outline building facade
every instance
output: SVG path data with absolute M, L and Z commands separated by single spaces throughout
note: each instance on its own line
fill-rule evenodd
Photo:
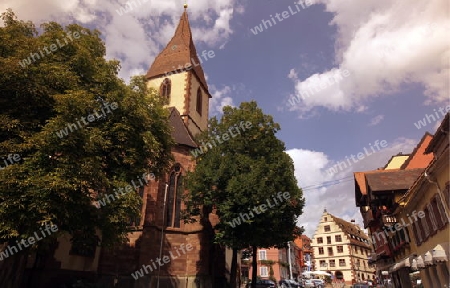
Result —
M 314 265 L 317 270 L 321 270 L 331 274 L 333 279 L 343 280 L 347 284 L 352 284 L 361 281 L 375 280 L 374 269 L 369 266 L 368 259 L 371 250 L 368 237 L 360 227 L 353 222 L 348 222 L 331 214 L 325 209 L 322 215 L 312 240 L 312 245 L 314 253 Z
M 313 256 L 313 249 L 311 245 L 311 239 L 305 235 L 301 235 L 300 237 L 296 238 L 294 242 L 295 242 L 296 246 L 299 247 L 298 253 L 299 265 L 301 271 L 300 275 L 304 272 L 316 270 L 314 269 Z
M 300 247 L 297 246 L 293 240 L 287 243 L 288 248 L 263 248 L 257 249 L 257 277 L 264 279 L 268 279 L 277 282 L 283 279 L 297 279 L 301 276 L 301 272 L 299 254 Z M 250 257 L 246 263 L 248 268 L 248 274 L 251 279 L 252 271 L 252 265 Z
M 427 132 L 407 159 L 394 156 L 384 168 L 375 171 L 359 172 L 354 173 L 355 181 L 355 199 L 364 220 L 364 227 L 369 229 L 375 253 L 371 254 L 371 262 L 375 265 L 380 279 L 387 277 L 391 278 L 395 286 L 404 288 L 413 287 L 421 283 L 426 287 L 448 287 L 449 275 L 448 271 L 449 235 L 449 178 L 448 125 L 448 113 L 433 137 Z

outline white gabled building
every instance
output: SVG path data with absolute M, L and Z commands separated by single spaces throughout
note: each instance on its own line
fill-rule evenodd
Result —
M 371 252 L 371 246 L 368 237 L 360 227 L 354 223 L 348 222 L 329 213 L 325 209 L 316 230 L 311 243 L 314 253 L 314 264 L 317 270 L 322 270 L 332 274 L 334 279 L 344 279 L 347 285 L 360 281 L 374 280 L 375 276 L 373 267 L 369 267 L 368 258 Z

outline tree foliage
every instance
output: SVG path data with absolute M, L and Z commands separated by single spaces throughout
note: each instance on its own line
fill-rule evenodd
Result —
M 210 120 L 209 129 L 199 136 L 198 143 L 206 143 L 223 136 L 232 127 L 245 127 L 242 123 L 251 122 L 251 127 L 245 131 L 241 128 L 241 134 L 212 147 L 198 158 L 195 171 L 189 174 L 187 184 L 190 193 L 186 197 L 186 219 L 190 220 L 193 215 L 199 215 L 204 218 L 208 218 L 208 214 L 214 211 L 219 216 L 220 221 L 215 227 L 215 241 L 234 249 L 240 249 L 248 247 L 285 247 L 287 241 L 291 241 L 303 231 L 296 226 L 297 217 L 301 215 L 304 204 L 304 200 L 301 189 L 297 185 L 294 173 L 293 160 L 286 154 L 284 143 L 275 137 L 280 128 L 279 124 L 275 123 L 270 115 L 265 115 L 254 101 L 241 104 L 239 108 L 225 107 L 220 121 L 215 117 Z M 279 197 L 279 192 L 288 194 L 287 200 L 280 201 Z M 240 219 L 242 223 L 235 225 L 231 225 L 235 219 Z M 264 203 L 267 208 L 263 213 L 261 207 Z M 231 131 L 236 135 L 236 128 Z M 274 198 L 279 199 L 275 205 Z
M 37 30 L 31 22 L 19 21 L 11 10 L 1 14 L 5 26 L 0 29 L 0 158 L 12 154 L 19 154 L 22 161 L 9 165 L 0 171 L 0 239 L 11 242 L 31 236 L 43 222 L 50 221 L 57 225 L 60 232 L 75 235 L 89 242 L 100 230 L 104 246 L 124 241 L 130 217 L 135 217 L 140 213 L 141 201 L 136 193 L 127 193 L 98 210 L 92 203 L 96 199 L 128 185 L 138 177 L 150 172 L 158 175 L 164 171 L 171 159 L 170 152 L 172 141 L 168 124 L 168 115 L 155 91 L 147 91 L 143 77 L 135 77 L 128 86 L 117 75 L 120 66 L 117 60 L 105 60 L 105 47 L 97 30 L 91 30 L 75 24 L 64 27 L 54 22 L 41 24 L 42 33 L 38 34 Z M 105 107 L 106 103 L 117 103 L 117 108 L 109 113 L 75 129 L 62 138 L 56 132 Z M 77 32 L 81 36 L 24 67 L 18 62 L 52 45 Z

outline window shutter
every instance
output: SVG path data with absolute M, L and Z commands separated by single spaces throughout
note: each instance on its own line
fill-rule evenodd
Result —
M 442 221 L 442 227 L 449 221 L 444 208 L 443 205 L 443 203 L 441 199 L 438 194 L 434 197 L 436 198 L 437 207 L 439 211 L 440 216 Z M 439 228 L 441 228 L 440 226 Z
M 413 231 L 417 244 L 420 245 L 422 241 L 422 239 L 419 226 L 418 223 L 418 221 L 415 221 L 413 224 Z
M 431 222 L 432 230 L 430 227 L 430 231 L 434 232 L 433 233 L 438 230 L 436 219 L 434 213 L 436 212 L 434 211 L 431 203 L 430 202 L 427 206 L 429 213 L 429 218 Z
M 420 223 L 422 226 L 422 241 L 426 240 L 428 238 L 429 234 L 429 230 L 428 225 L 426 219 L 427 218 L 426 213 L 424 218 L 420 219 Z

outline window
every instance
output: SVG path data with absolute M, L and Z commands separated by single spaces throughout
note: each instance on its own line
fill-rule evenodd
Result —
M 322 244 L 323 243 L 323 239 L 324 238 L 321 237 L 317 238 L 317 242 L 318 244 Z
M 333 260 L 329 260 L 330 267 L 335 267 L 335 260 L 331 259 Z
M 339 259 L 339 266 L 342 267 L 346 266 L 345 259 Z
M 337 252 L 339 253 L 343 253 L 343 246 L 337 246 Z
M 268 274 L 268 267 L 263 266 L 261 267 L 260 268 L 260 276 L 262 277 L 266 277 L 270 276 Z
M 328 254 L 329 256 L 333 256 L 333 248 L 331 247 L 326 248 L 328 249 Z
M 201 117 L 202 113 L 202 94 L 200 86 L 197 91 L 196 104 L 196 110 L 199 114 Z
M 327 221 L 327 217 L 324 217 L 324 221 L 326 222 Z
M 342 238 L 341 235 L 335 235 L 335 242 L 342 242 Z
M 266 250 L 259 250 L 259 260 L 267 260 L 266 254 Z
M 325 227 L 324 225 L 324 230 L 325 232 L 329 232 L 330 230 L 330 225 L 326 225 Z
M 360 253 L 363 254 L 364 254 L 363 251 L 362 247 L 360 247 Z
M 164 98 L 168 100 L 170 100 L 171 92 L 171 82 L 169 78 L 165 78 L 162 83 L 160 89 L 160 95 Z
M 324 260 L 320 260 L 320 264 L 319 262 L 320 267 L 325 267 L 326 263 L 326 261 Z
M 331 236 L 327 236 L 327 244 L 331 244 Z
M 181 166 L 177 163 L 173 168 L 170 174 L 169 181 L 168 193 L 167 198 L 166 226 L 179 228 L 181 220 L 181 202 L 183 189 L 182 184 Z
M 323 247 L 319 247 L 319 254 L 324 254 L 324 250 Z

